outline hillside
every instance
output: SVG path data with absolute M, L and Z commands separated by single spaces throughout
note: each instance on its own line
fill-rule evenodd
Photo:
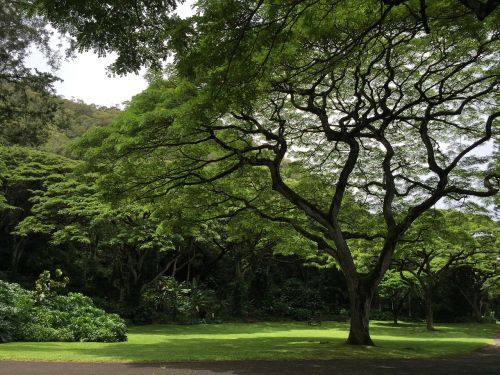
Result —
M 120 112 L 120 108 L 100 106 L 93 104 L 87 104 L 80 100 L 74 101 L 66 99 L 62 99 L 61 105 L 55 116 L 54 125 L 50 131 L 48 141 L 40 147 L 43 150 L 53 152 L 61 155 L 70 156 L 71 153 L 69 149 L 71 142 L 82 135 L 91 128 L 108 126 Z

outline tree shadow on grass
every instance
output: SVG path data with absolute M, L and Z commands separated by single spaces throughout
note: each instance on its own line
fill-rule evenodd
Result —
M 424 324 L 414 323 L 403 323 L 399 325 L 394 325 L 389 322 L 377 322 L 371 325 L 371 331 L 374 336 L 381 335 L 388 335 L 400 337 L 407 337 L 415 334 L 423 338 L 430 337 L 438 337 L 445 336 L 454 339 L 458 337 L 466 338 L 487 337 L 493 337 L 498 330 L 498 326 L 494 324 L 443 324 L 437 325 L 433 331 L 428 331 Z
M 143 326 L 134 326 L 130 328 L 130 332 L 136 334 L 159 335 L 169 335 L 167 334 L 180 335 L 213 334 L 250 334 L 261 333 L 288 332 L 296 330 L 316 330 L 335 329 L 348 332 L 348 324 L 339 322 L 324 322 L 320 325 L 313 326 L 305 322 L 260 322 L 256 323 L 233 323 L 211 324 L 195 324 L 191 325 L 169 324 L 159 324 Z
M 155 343 L 111 343 L 107 344 L 75 343 L 68 345 L 61 343 L 26 343 L 20 346 L 5 344 L 0 347 L 4 354 L 21 350 L 31 359 L 43 359 L 44 350 L 56 350 L 60 360 L 98 361 L 113 361 L 117 362 L 132 361 L 218 361 L 231 359 L 246 360 L 310 360 L 344 358 L 364 359 L 377 358 L 415 358 L 433 356 L 450 355 L 450 347 L 454 353 L 465 353 L 481 345 L 482 336 L 474 338 L 468 337 L 456 337 L 448 341 L 444 336 L 438 340 L 434 337 L 413 339 L 408 337 L 375 338 L 376 347 L 357 347 L 345 345 L 343 338 L 330 338 L 323 336 L 280 336 L 276 337 L 250 337 L 226 339 L 218 338 L 183 338 L 165 339 Z

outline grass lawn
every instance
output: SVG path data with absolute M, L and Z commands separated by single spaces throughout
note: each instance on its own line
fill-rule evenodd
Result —
M 305 323 L 295 322 L 258 324 L 230 323 L 215 325 L 194 325 L 190 326 L 162 325 L 137 326 L 130 328 L 127 343 L 89 343 L 85 342 L 69 343 L 52 342 L 48 343 L 14 343 L 0 344 L 0 359 L 21 360 L 103 362 L 178 361 L 211 360 L 260 360 L 362 358 L 422 358 L 460 355 L 491 343 L 497 329 L 497 325 L 465 324 L 452 324 L 437 326 L 436 332 L 427 332 L 422 324 L 402 324 L 397 327 L 385 322 L 371 322 L 371 335 L 377 347 L 354 347 L 343 344 L 349 331 L 347 323 L 325 322 L 320 326 L 309 326 Z

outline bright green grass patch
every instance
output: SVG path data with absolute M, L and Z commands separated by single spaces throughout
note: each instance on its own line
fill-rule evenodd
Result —
M 453 324 L 438 326 L 436 332 L 427 332 L 422 324 L 403 324 L 396 326 L 382 322 L 372 322 L 371 327 L 371 334 L 376 347 L 354 347 L 343 344 L 349 331 L 346 323 L 325 322 L 320 326 L 309 326 L 305 323 L 258 323 L 254 324 L 230 323 L 215 325 L 195 325 L 191 326 L 163 325 L 135 326 L 130 328 L 127 342 L 119 343 L 89 343 L 85 342 L 59 343 L 14 343 L 0 344 L 0 359 L 21 360 L 103 362 L 179 361 L 218 360 L 267 360 L 356 358 L 422 358 L 460 355 L 491 343 L 497 327 L 496 325 L 464 324 Z

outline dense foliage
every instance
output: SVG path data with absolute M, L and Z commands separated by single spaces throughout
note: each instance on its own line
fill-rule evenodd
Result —
M 47 142 L 42 145 L 42 149 L 52 152 L 67 156 L 71 156 L 71 143 L 86 132 L 95 127 L 104 127 L 109 125 L 112 121 L 120 112 L 119 108 L 111 107 L 99 106 L 92 104 L 87 104 L 81 101 L 76 101 L 65 99 L 60 99 L 58 108 L 54 115 Z
M 261 1 L 208 0 L 197 2 L 195 15 L 184 20 L 172 14 L 176 1 L 70 1 L 34 0 L 25 2 L 33 13 L 22 13 L 25 18 L 48 22 L 74 39 L 76 48 L 119 53 L 113 69 L 119 73 L 150 67 L 151 86 L 129 103 L 124 111 L 61 100 L 51 116 L 27 116 L 34 123 L 20 123 L 25 113 L 1 124 L 20 133 L 27 127 L 44 130 L 25 140 L 5 135 L 0 143 L 0 277 L 29 286 L 43 270 L 63 269 L 71 281 L 66 288 L 91 296 L 97 305 L 137 323 L 164 322 L 185 323 L 267 319 L 323 320 L 351 318 L 348 343 L 370 345 L 369 318 L 425 319 L 430 331 L 434 320 L 490 320 L 499 309 L 498 225 L 493 211 L 499 187 L 497 140 L 499 78 L 498 49 L 500 42 L 498 9 L 494 3 L 456 0 L 430 1 Z M 78 309 L 89 301 L 78 295 L 40 297 L 51 283 L 39 282 L 29 316 L 40 310 L 46 322 L 52 322 L 47 309 L 58 309 L 64 298 Z M 83 334 L 60 327 L 61 338 L 80 339 Z M 7 298 L 32 295 L 14 286 Z M 176 56 L 162 77 L 162 65 L 171 53 Z M 28 92 L 35 100 L 41 93 Z M 11 327 L 14 317 L 2 326 Z
M 90 341 L 113 342 L 126 340 L 126 324 L 118 315 L 108 314 L 94 306 L 91 299 L 79 293 L 70 293 L 66 295 L 58 295 L 46 296 L 42 299 L 36 298 L 35 292 L 24 289 L 17 284 L 0 281 L 0 338 L 2 342 L 7 341 Z
M 50 38 L 53 33 L 48 29 L 45 21 L 40 17 L 29 12 L 25 7 L 26 3 L 21 1 L 9 1 L 1 0 L 0 5 L 0 62 L 0 144 L 18 144 L 34 146 L 44 143 L 48 136 L 48 125 L 53 118 L 57 107 L 58 100 L 53 93 L 53 84 L 57 79 L 53 74 L 40 72 L 28 66 L 27 58 L 30 53 L 30 48 L 36 47 L 45 55 L 47 63 L 54 69 L 58 64 L 58 54 L 50 47 Z

